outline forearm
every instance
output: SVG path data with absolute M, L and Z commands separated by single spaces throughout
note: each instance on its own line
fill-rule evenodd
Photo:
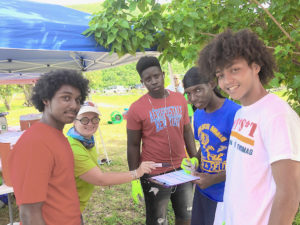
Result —
M 225 181 L 226 177 L 226 173 L 227 172 L 223 171 L 221 172 L 220 172 L 216 174 L 212 174 L 213 178 L 213 184 L 215 184 Z
M 41 210 L 43 203 L 36 203 L 32 204 L 24 204 L 20 206 L 20 219 L 23 225 L 46 225 L 42 215 L 42 210 Z
M 127 158 L 128 162 L 129 170 L 134 170 L 138 168 L 139 167 L 140 159 L 140 147 L 138 146 L 128 146 L 127 154 Z
M 127 129 L 127 158 L 128 162 L 129 170 L 134 170 L 138 168 L 139 167 L 140 159 L 140 149 L 142 137 L 142 131 L 140 130 L 133 130 Z
M 275 162 L 271 164 L 272 173 L 276 186 L 276 190 L 272 205 L 271 212 L 268 225 L 291 225 L 296 214 L 299 206 L 300 198 L 300 179 L 299 181 L 300 173 L 300 162 L 287 159 L 285 160 L 280 160 Z
M 101 186 L 105 186 L 116 185 L 130 182 L 135 179 L 140 177 L 137 175 L 137 171 L 136 174 L 133 170 L 132 172 L 128 171 L 129 172 L 108 172 L 102 173 L 102 176 L 100 177 L 99 178 L 96 185 Z
M 199 147 L 199 150 L 197 152 L 195 157 L 197 158 L 199 162 L 199 166 L 201 166 L 201 147 Z
M 268 225 L 291 225 L 297 212 L 299 205 L 299 198 L 296 197 L 298 196 L 294 196 L 289 193 L 284 193 L 276 192 L 273 202 L 270 216 Z
M 205 189 L 213 185 L 221 182 L 225 180 L 226 176 L 226 175 L 225 171 L 223 171 L 217 174 L 201 173 L 196 172 L 192 175 L 199 176 L 200 178 L 201 179 L 194 181 L 194 183 L 198 184 L 201 189 Z
M 184 139 L 187 152 L 190 158 L 191 157 L 197 157 L 197 152 L 195 143 L 192 129 L 191 128 L 190 124 L 186 124 L 184 127 Z
M 117 185 L 129 182 L 135 179 L 139 178 L 145 174 L 143 173 L 147 173 L 151 172 L 151 170 L 155 168 L 153 162 L 149 161 L 146 162 L 142 162 L 138 169 L 133 170 L 128 172 L 109 172 L 103 173 L 97 166 L 91 169 L 78 177 L 88 183 L 99 186 Z

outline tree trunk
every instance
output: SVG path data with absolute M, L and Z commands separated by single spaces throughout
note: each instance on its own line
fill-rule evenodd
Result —
M 5 106 L 8 112 L 10 109 L 10 105 L 11 101 L 10 101 L 6 98 L 5 97 L 4 102 Z
M 31 98 L 31 94 L 33 86 L 32 84 L 27 84 L 29 85 L 20 85 L 22 89 L 25 96 L 25 99 L 24 106 L 30 107 L 33 106 L 30 99 Z

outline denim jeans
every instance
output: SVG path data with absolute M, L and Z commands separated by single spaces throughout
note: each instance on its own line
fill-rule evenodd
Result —
M 143 189 L 146 207 L 146 225 L 168 225 L 167 216 L 167 208 L 169 200 L 171 200 L 173 209 L 175 214 L 175 217 L 184 221 L 189 221 L 191 218 L 192 205 L 193 189 L 193 184 L 189 182 L 184 184 L 168 188 L 159 185 L 152 182 L 146 179 L 152 177 L 148 174 L 145 174 L 141 179 L 141 184 Z

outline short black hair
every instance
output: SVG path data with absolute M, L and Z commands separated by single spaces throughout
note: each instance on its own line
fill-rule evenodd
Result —
M 89 86 L 88 88 L 89 81 L 83 77 L 82 73 L 75 70 L 55 70 L 44 74 L 37 82 L 32 91 L 31 101 L 35 107 L 39 112 L 43 112 L 45 107 L 43 100 L 51 100 L 57 91 L 64 85 L 69 85 L 76 88 L 80 91 L 81 95 L 81 100 L 80 102 L 82 105 L 88 95 L 89 91 Z
M 150 67 L 154 66 L 158 67 L 162 72 L 161 66 L 158 59 L 156 57 L 152 56 L 144 56 L 140 58 L 138 62 L 137 61 L 136 69 L 138 72 L 141 78 L 142 74 L 142 72 L 146 69 Z
M 255 33 L 248 29 L 244 29 L 234 33 L 230 29 L 220 34 L 213 40 L 201 51 L 199 56 L 198 63 L 199 67 L 206 73 L 214 76 L 217 68 L 222 69 L 229 64 L 234 60 L 240 57 L 245 59 L 250 66 L 253 62 L 254 63 L 258 64 L 261 68 L 259 73 L 259 77 L 262 84 L 267 84 L 268 82 L 274 75 L 275 62 L 272 53 L 268 50 L 263 42 L 259 38 Z
M 183 83 L 184 89 L 200 84 L 207 84 L 213 80 L 214 79 L 213 77 L 206 74 L 198 67 L 196 67 L 194 66 L 187 71 L 182 81 Z M 220 92 L 216 86 L 213 90 L 218 97 L 224 98 Z
M 201 73 L 198 67 L 193 67 L 189 69 L 184 76 L 183 80 L 182 80 L 184 88 L 189 88 L 187 87 L 193 86 L 199 84 L 206 84 L 210 82 L 212 78 L 211 77 L 206 75 L 203 73 Z

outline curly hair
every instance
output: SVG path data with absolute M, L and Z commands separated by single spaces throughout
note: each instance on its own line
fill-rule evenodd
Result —
M 215 76 L 216 68 L 223 69 L 234 60 L 238 58 L 244 58 L 247 62 L 249 66 L 253 63 L 258 64 L 261 68 L 259 73 L 259 77 L 262 84 L 267 84 L 268 82 L 274 75 L 275 62 L 272 54 L 266 47 L 256 34 L 248 29 L 244 29 L 234 33 L 230 29 L 220 34 L 207 45 L 203 49 L 200 53 L 198 61 L 199 67 L 206 73 L 210 75 Z
M 157 66 L 160 70 L 162 70 L 159 61 L 156 57 L 152 56 L 143 56 L 145 57 L 141 57 L 137 63 L 136 68 L 136 69 L 138 72 L 141 78 L 142 75 L 142 72 L 146 69 L 153 66 Z
M 88 88 L 89 81 L 82 76 L 82 73 L 74 70 L 55 70 L 44 74 L 37 82 L 32 91 L 31 100 L 36 109 L 43 113 L 45 105 L 44 106 L 43 100 L 51 100 L 57 91 L 64 85 L 69 85 L 76 88 L 80 91 L 81 95 L 81 100 L 80 102 L 82 105 L 88 95 L 89 91 L 89 86 Z

